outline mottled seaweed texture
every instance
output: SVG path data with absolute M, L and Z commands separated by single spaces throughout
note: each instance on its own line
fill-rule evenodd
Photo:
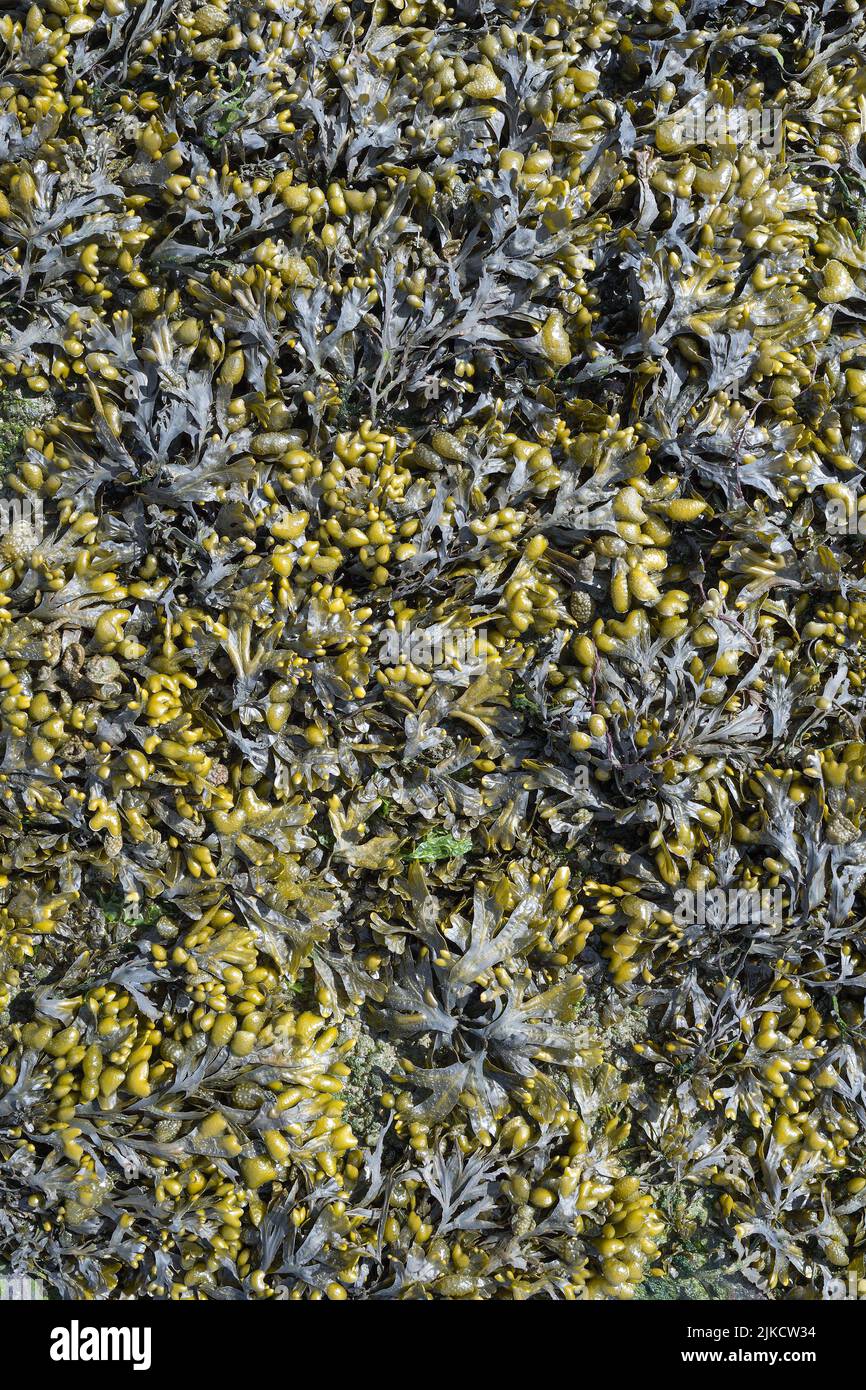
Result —
M 866 529 L 866 24 L 856 0 L 462 0 L 50 1 L 1 7 L 0 34 L 0 1263 L 64 1296 L 337 1299 L 811 1298 L 866 1286 L 864 1137 Z

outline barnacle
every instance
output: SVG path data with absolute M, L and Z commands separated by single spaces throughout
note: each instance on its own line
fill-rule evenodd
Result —
M 699 1210 L 703 1234 L 756 1297 L 821 1298 L 840 1274 L 864 1283 L 866 699 L 866 178 L 866 21 L 858 4 L 541 0 L 143 5 L 137 0 L 52 0 L 3 8 L 0 47 L 0 1261 L 72 1298 L 518 1299 L 650 1298 L 672 1271 L 684 1212 Z

